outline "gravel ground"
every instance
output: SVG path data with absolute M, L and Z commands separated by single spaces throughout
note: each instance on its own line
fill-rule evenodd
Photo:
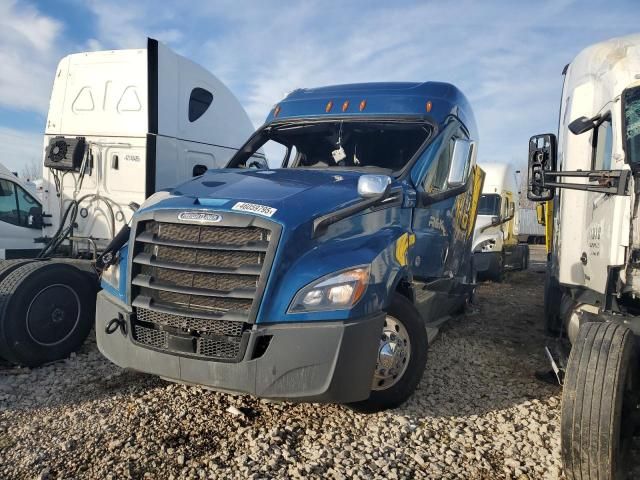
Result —
M 397 410 L 366 416 L 336 405 L 274 403 L 245 396 L 235 396 L 165 382 L 154 377 L 124 371 L 104 360 L 91 341 L 79 353 L 68 360 L 34 370 L 0 367 L 0 479 L 25 478 L 288 478 L 306 477 L 338 478 L 408 478 L 531 479 L 560 477 L 559 438 L 560 388 L 535 381 L 532 372 L 546 365 L 542 350 L 545 341 L 541 330 L 543 267 L 534 261 L 529 271 L 511 273 L 504 284 L 484 284 L 479 288 L 476 304 L 467 314 L 451 319 L 431 347 L 426 374 L 413 398 Z

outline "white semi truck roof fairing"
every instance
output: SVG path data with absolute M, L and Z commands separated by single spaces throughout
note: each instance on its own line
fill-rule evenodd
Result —
M 103 247 L 130 218 L 133 212 L 128 206 L 131 202 L 140 203 L 157 190 L 171 187 L 192 177 L 197 167 L 222 168 L 254 130 L 252 123 L 237 99 L 222 82 L 204 68 L 177 54 L 155 40 L 149 38 L 147 48 L 78 53 L 66 56 L 60 62 L 55 74 L 44 138 L 44 162 L 50 154 L 50 147 L 57 137 L 65 137 L 70 149 L 78 136 L 83 138 L 91 157 L 82 179 L 78 169 L 67 172 L 44 168 L 44 211 L 51 216 L 45 235 L 52 236 L 57 230 L 64 212 L 75 199 L 84 198 L 73 236 L 90 237 Z

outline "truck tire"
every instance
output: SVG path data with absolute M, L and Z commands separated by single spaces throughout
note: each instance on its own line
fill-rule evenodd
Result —
M 570 480 L 604 480 L 623 479 L 626 473 L 625 466 L 626 455 L 634 430 L 633 418 L 638 400 L 637 369 L 637 355 L 632 331 L 624 326 L 613 322 L 599 323 L 590 322 L 582 325 L 571 351 L 566 370 L 561 410 L 561 452 L 566 476 Z
M 25 264 L 30 263 L 37 260 L 31 259 L 11 259 L 9 260 L 0 260 L 0 282 L 14 270 Z
M 381 337 L 380 345 L 376 368 L 372 382 L 372 390 L 368 399 L 348 404 L 349 408 L 364 413 L 372 413 L 397 407 L 403 403 L 413 394 L 423 375 L 427 359 L 428 339 L 424 323 L 411 301 L 396 292 L 391 299 Z
M 10 273 L 0 284 L 0 355 L 9 361 L 21 365 L 32 367 L 63 358 L 79 348 L 87 337 L 94 321 L 97 283 L 90 282 L 86 273 L 69 264 L 54 262 L 34 262 L 21 266 Z
M 528 269 L 529 265 L 529 259 L 530 255 L 529 246 L 526 244 L 522 244 L 524 245 L 521 245 L 522 254 L 521 263 L 521 270 L 523 271 Z
M 493 265 L 486 273 L 486 277 L 490 280 L 494 282 L 501 283 L 504 279 L 504 275 L 505 261 L 504 254 L 499 256 L 499 260 L 497 265 Z

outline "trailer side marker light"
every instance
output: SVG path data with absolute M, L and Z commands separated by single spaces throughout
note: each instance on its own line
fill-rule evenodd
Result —
M 277 104 L 274 110 L 274 117 L 278 117 L 279 114 L 281 110 L 281 106 Z
M 329 101 L 328 101 L 326 105 L 325 110 L 326 113 L 330 112 L 333 107 L 333 101 L 331 100 Z
M 427 101 L 426 106 L 426 111 L 429 112 L 431 111 L 432 107 L 432 103 L 431 101 Z
M 349 100 L 345 100 L 342 105 L 342 112 L 346 112 L 349 106 Z
M 359 105 L 359 111 L 361 111 L 362 112 L 366 107 L 367 102 L 366 99 L 361 100 L 361 101 Z

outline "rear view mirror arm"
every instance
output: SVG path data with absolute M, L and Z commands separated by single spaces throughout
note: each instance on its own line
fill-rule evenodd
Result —
M 544 182 L 543 187 L 560 188 L 595 192 L 618 195 L 627 195 L 627 191 L 628 179 L 630 174 L 630 170 L 597 170 L 595 171 L 552 171 L 544 172 Z M 591 182 L 597 182 L 597 185 L 571 183 L 560 181 L 562 177 L 581 178 L 586 178 Z
M 502 225 L 508 222 L 513 219 L 515 215 L 510 215 L 512 216 L 506 217 L 495 223 L 492 223 L 483 227 L 480 229 L 480 233 L 481 233 L 487 230 L 487 229 Z

